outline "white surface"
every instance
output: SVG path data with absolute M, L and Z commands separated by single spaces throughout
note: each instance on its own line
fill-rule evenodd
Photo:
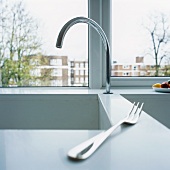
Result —
M 63 130 L 65 131 L 57 130 L 0 130 L 0 169 L 5 170 L 15 170 L 13 169 L 22 170 L 54 170 L 58 169 L 65 170 L 74 170 L 79 169 L 83 170 L 88 169 L 95 170 L 93 169 L 104 170 L 125 170 L 129 169 L 134 170 L 152 170 L 150 169 L 159 170 L 170 170 L 170 160 L 169 162 L 170 154 L 170 133 L 169 129 L 151 117 L 143 111 L 140 120 L 136 125 L 128 126 L 122 126 L 116 130 L 108 140 L 88 159 L 84 161 L 77 162 L 67 159 L 67 152 L 73 147 L 100 132 L 101 131 L 85 130 Z M 102 94 L 103 90 L 79 90 L 63 91 L 65 90 L 57 91 L 40 89 L 38 93 L 48 92 L 55 95 L 64 93 L 72 95 L 76 92 L 80 94 L 97 94 L 102 105 L 100 109 L 105 111 L 112 124 L 114 124 L 126 115 L 127 111 L 130 109 L 132 104 L 127 100 L 118 94 L 122 90 L 113 90 L 114 94 L 110 95 L 106 95 Z M 19 92 L 23 94 L 28 94 L 31 90 L 23 89 Z M 157 94 L 150 89 L 149 89 L 152 94 Z M 124 90 L 124 94 L 128 92 L 128 90 Z M 33 94 L 38 91 L 32 91 Z M 12 95 L 3 95 L 9 97 Z M 26 97 L 30 95 L 21 95 Z
M 169 93 L 155 92 L 155 94 L 123 94 L 121 95 L 127 99 L 127 100 L 132 102 L 136 101 L 143 102 L 145 103 L 144 108 L 143 108 L 145 112 L 163 124 L 170 129 L 170 111 L 169 113 L 170 108 L 169 101 L 170 101 L 170 97 Z
M 81 131 L 80 130 L 76 131 L 46 130 L 0 130 L 0 169 L 3 170 L 70 170 L 108 170 L 152 170 L 170 170 L 170 164 L 169 160 L 170 154 L 169 150 L 170 146 L 170 132 L 156 124 L 151 120 L 145 121 L 145 117 L 144 115 L 140 122 L 134 126 L 123 126 L 112 134 L 112 135 L 91 157 L 84 161 L 75 161 L 68 159 L 67 152 L 73 147 L 99 133 L 101 131 L 89 131 L 85 130 Z
M 27 88 L 0 88 L 0 94 L 101 94 L 106 91 L 104 90 L 106 89 L 92 89 L 84 87 L 85 88 L 78 88 L 74 87 L 70 88 L 65 87 L 36 87 L 30 88 L 31 87 Z M 139 88 L 132 87 L 130 88 L 115 88 L 111 89 L 111 93 L 112 92 L 115 94 L 156 94 L 156 92 L 152 88 L 145 88 L 147 89 Z

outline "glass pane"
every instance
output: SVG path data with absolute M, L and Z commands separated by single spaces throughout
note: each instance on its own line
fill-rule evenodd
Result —
M 142 76 L 140 77 L 149 76 L 170 76 L 170 27 L 170 13 L 169 0 L 120 0 L 112 0 L 112 24 L 113 32 L 112 36 L 113 48 L 112 46 L 113 51 L 112 76 Z
M 62 50 L 55 47 L 59 32 L 66 22 L 75 17 L 82 16 L 88 17 L 88 0 L 9 0 L 0 0 L 0 61 L 1 65 L 0 70 L 0 85 L 3 87 L 35 86 L 88 86 L 88 74 L 84 74 L 88 72 L 88 28 L 87 24 L 75 24 L 67 33 L 64 40 Z M 77 70 L 79 70 L 79 74 L 72 74 Z M 75 67 L 77 63 L 80 67 Z M 84 75 L 81 74 L 83 70 Z

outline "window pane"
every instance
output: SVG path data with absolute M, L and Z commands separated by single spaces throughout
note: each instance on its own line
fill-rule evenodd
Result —
M 113 31 L 112 38 L 113 59 L 112 68 L 112 76 L 170 76 L 170 37 L 169 39 L 170 31 L 170 13 L 169 0 L 120 0 L 112 0 L 112 27 Z
M 64 40 L 62 50 L 55 47 L 59 32 L 66 22 L 75 17 L 82 16 L 88 17 L 88 0 L 13 0 L 0 0 L 0 6 L 0 58 L 1 67 L 0 72 L 0 83 L 1 87 L 20 86 L 88 86 L 88 84 L 78 80 L 73 73 L 75 69 L 75 65 L 78 64 L 79 70 L 83 70 L 85 78 L 88 78 L 84 70 L 88 70 L 88 28 L 87 24 L 75 24 L 67 33 Z M 78 81 L 78 84 L 74 83 Z

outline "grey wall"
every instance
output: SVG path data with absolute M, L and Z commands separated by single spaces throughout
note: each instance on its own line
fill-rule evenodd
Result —
M 52 95 L 52 94 L 48 95 L 44 94 L 34 95 L 35 94 L 25 95 L 14 94 L 6 95 L 8 94 L 2 95 L 1 93 L 0 98 L 0 129 L 99 129 L 99 110 L 98 95 L 81 95 L 77 94 L 65 95 L 56 94 Z
M 143 110 L 154 118 L 156 119 L 163 124 L 169 128 L 170 128 L 170 94 L 167 93 L 167 94 L 133 94 L 123 94 L 122 96 L 129 100 L 129 101 L 134 102 L 144 102 L 144 106 Z

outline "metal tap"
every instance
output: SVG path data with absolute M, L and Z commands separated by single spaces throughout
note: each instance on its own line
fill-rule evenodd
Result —
M 110 84 L 111 68 L 111 63 L 110 48 L 108 40 L 105 33 L 101 27 L 94 21 L 91 19 L 84 17 L 76 17 L 67 22 L 60 31 L 56 44 L 57 49 L 58 48 L 62 48 L 63 40 L 66 34 L 70 27 L 78 23 L 86 23 L 93 27 L 99 34 L 101 38 L 104 45 L 104 46 L 106 53 L 106 92 L 103 93 L 106 94 L 113 94 L 110 91 Z

